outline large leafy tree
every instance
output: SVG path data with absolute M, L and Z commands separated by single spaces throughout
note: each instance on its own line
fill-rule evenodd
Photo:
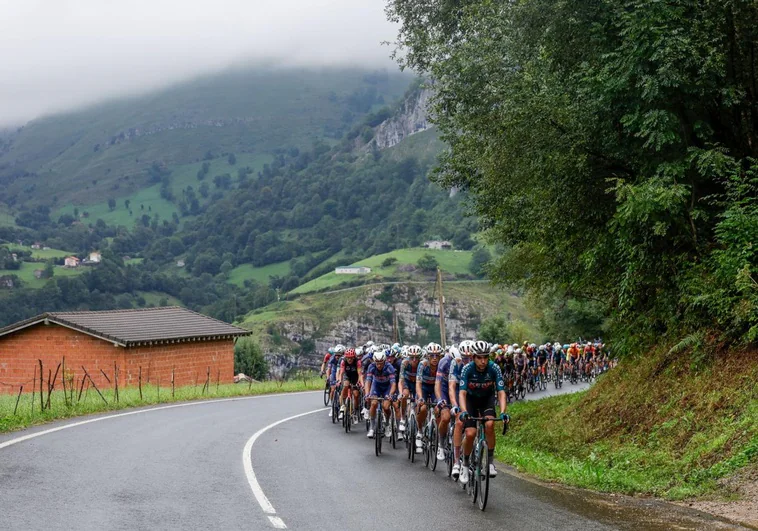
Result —
M 469 190 L 481 222 L 493 239 L 510 249 L 493 268 L 494 279 L 541 291 L 554 290 L 574 299 L 600 301 L 612 318 L 619 345 L 627 351 L 667 334 L 675 337 L 710 330 L 710 337 L 747 341 L 758 339 L 758 179 L 755 172 L 758 143 L 758 79 L 756 75 L 758 4 L 736 0 L 511 0 L 389 0 L 387 17 L 400 24 L 396 53 L 402 65 L 426 74 L 435 90 L 432 113 L 450 149 L 442 156 L 436 178 L 443 184 Z

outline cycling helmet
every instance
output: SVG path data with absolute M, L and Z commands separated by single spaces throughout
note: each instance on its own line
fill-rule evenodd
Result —
M 363 347 L 360 347 L 360 346 L 355 349 L 356 353 L 357 356 L 362 357 L 364 352 L 364 351 Z
M 334 349 L 335 354 L 340 355 L 342 355 L 345 351 L 345 347 L 341 344 L 339 344 L 335 346 Z
M 470 349 L 473 355 L 479 355 L 484 354 L 489 355 L 490 351 L 489 350 L 489 345 L 486 341 L 481 340 L 474 342 Z
M 521 348 L 517 348 L 515 351 L 517 355 L 519 355 L 523 354 L 523 350 Z
M 511 345 L 512 346 L 508 346 L 507 349 L 506 353 L 510 355 L 514 354 L 515 350 L 513 346 Z
M 401 355 L 403 358 L 407 358 L 408 356 L 408 346 L 405 346 L 405 345 L 401 347 Z
M 347 348 L 344 354 L 345 358 L 350 359 L 352 359 L 356 357 L 356 350 L 352 348 Z
M 461 355 L 458 349 L 455 346 L 451 346 L 447 348 L 451 356 L 456 360 L 461 359 Z
M 327 350 L 328 353 L 330 354 L 334 354 L 335 350 L 334 351 L 334 347 L 329 347 Z
M 421 356 L 422 354 L 422 350 L 420 346 L 416 345 L 412 345 L 408 347 L 408 356 L 412 358 L 417 358 Z
M 367 341 L 364 345 L 364 347 L 369 347 L 369 348 L 374 346 L 375 345 L 373 341 Z
M 435 354 L 440 355 L 442 352 L 442 346 L 436 343 L 430 342 L 425 348 L 428 354 Z
M 376 362 L 382 362 L 386 360 L 386 355 L 384 351 L 382 350 L 376 350 L 373 354 L 373 361 Z
M 561 350 L 562 347 L 560 343 L 556 342 L 553 344 L 553 348 L 556 350 Z
M 471 349 L 473 342 L 468 340 L 467 340 L 460 343 L 459 348 L 463 356 L 471 356 Z
M 396 354 L 400 354 L 401 352 L 401 347 L 399 343 L 395 343 L 391 346 L 391 350 Z

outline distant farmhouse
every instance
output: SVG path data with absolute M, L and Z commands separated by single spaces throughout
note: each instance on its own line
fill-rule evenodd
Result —
M 79 266 L 80 261 L 77 257 L 71 256 L 65 258 L 64 263 L 64 267 L 75 268 Z
M 336 274 L 355 274 L 362 275 L 367 274 L 371 272 L 371 268 L 363 266 L 359 267 L 353 266 L 347 266 L 343 267 L 338 267 L 334 270 Z
M 451 242 L 447 241 L 441 241 L 433 240 L 424 242 L 424 247 L 430 249 L 445 250 L 449 250 L 453 247 Z

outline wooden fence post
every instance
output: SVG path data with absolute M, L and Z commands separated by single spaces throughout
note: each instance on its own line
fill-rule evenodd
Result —
M 44 377 L 43 372 L 43 363 L 41 359 L 38 359 L 40 370 L 40 395 L 41 407 L 41 411 L 44 411 L 44 407 L 43 388 Z
M 140 399 L 142 402 L 143 398 L 142 389 L 141 385 L 142 381 L 142 369 L 140 365 L 139 367 L 138 382 Z
M 34 373 L 32 381 L 33 389 L 33 391 L 31 401 L 31 413 L 33 413 L 35 395 L 36 385 L 36 364 L 34 367 Z
M 46 406 L 49 410 L 51 406 L 51 395 L 54 390 L 55 384 L 61 366 L 60 362 L 56 368 L 56 372 L 53 377 L 51 382 L 49 382 L 48 387 L 48 394 Z
M 65 356 L 63 356 L 62 361 L 62 381 L 64 397 L 65 404 L 68 408 L 68 397 L 66 389 L 66 379 L 65 360 Z
M 217 372 L 217 383 L 216 387 L 217 395 L 219 390 L 220 374 L 220 369 L 218 369 Z
M 21 385 L 20 388 L 14 410 L 14 417 L 16 414 L 17 410 L 21 394 L 22 394 L 23 388 L 25 386 Z
M 118 380 L 118 368 L 116 362 L 114 362 L 114 389 L 116 402 L 119 403 L 119 399 Z
M 175 394 L 175 367 L 172 367 L 171 383 L 172 389 L 172 398 L 174 398 Z

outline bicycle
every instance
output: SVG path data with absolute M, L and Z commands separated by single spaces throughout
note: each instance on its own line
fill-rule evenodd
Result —
M 331 397 L 330 393 L 331 389 L 328 378 L 327 378 L 325 382 L 324 391 L 324 395 L 323 399 L 324 403 L 324 407 L 328 407 L 330 404 Z
M 472 496 L 472 503 L 478 503 L 479 510 L 484 511 L 486 507 L 488 498 L 490 477 L 489 474 L 490 462 L 484 427 L 485 421 L 501 421 L 501 419 L 480 417 L 469 417 L 470 420 L 476 421 L 477 428 L 476 441 L 469 462 L 469 480 L 465 487 L 469 495 Z M 502 434 L 505 435 L 508 429 L 508 424 L 503 422 L 503 427 Z
M 405 438 L 406 448 L 408 455 L 408 459 L 410 459 L 411 463 L 415 462 L 415 457 L 416 453 L 415 444 L 416 434 L 418 430 L 415 409 L 415 399 L 411 397 L 408 401 L 406 416 L 407 421 Z
M 562 388 L 563 378 L 563 370 L 561 364 L 556 364 L 554 367 L 554 377 L 553 377 L 556 390 Z
M 451 419 L 446 437 L 447 444 L 443 446 L 445 457 L 444 461 L 445 461 L 447 469 L 447 475 L 449 478 L 452 477 L 452 471 L 454 463 L 453 441 L 453 437 L 455 424 L 455 417 L 451 415 Z
M 342 388 L 342 384 L 338 384 L 335 388 L 334 395 L 331 406 L 332 408 L 332 414 L 331 418 L 333 424 L 336 423 L 339 415 L 339 409 L 340 409 L 338 397 L 340 396 Z
M 343 414 L 343 425 L 347 434 L 352 430 L 352 425 L 355 421 L 355 408 L 353 392 L 355 390 L 360 390 L 360 386 L 356 385 L 348 384 L 348 395 L 344 402 L 345 410 Z M 360 393 L 359 398 L 360 400 Z
M 384 432 L 385 428 L 384 423 L 385 423 L 383 407 L 383 402 L 388 399 L 384 398 L 370 397 L 369 402 L 378 402 L 376 418 L 376 425 L 374 434 L 375 444 L 375 453 L 378 458 L 382 453 L 382 444 L 384 436 Z M 392 410 L 391 405 L 389 410 Z
M 430 468 L 433 472 L 436 468 L 437 462 L 437 452 L 439 443 L 437 434 L 436 413 L 436 408 L 431 400 L 427 400 L 427 421 L 423 429 L 422 436 L 422 452 L 424 455 L 425 466 Z

